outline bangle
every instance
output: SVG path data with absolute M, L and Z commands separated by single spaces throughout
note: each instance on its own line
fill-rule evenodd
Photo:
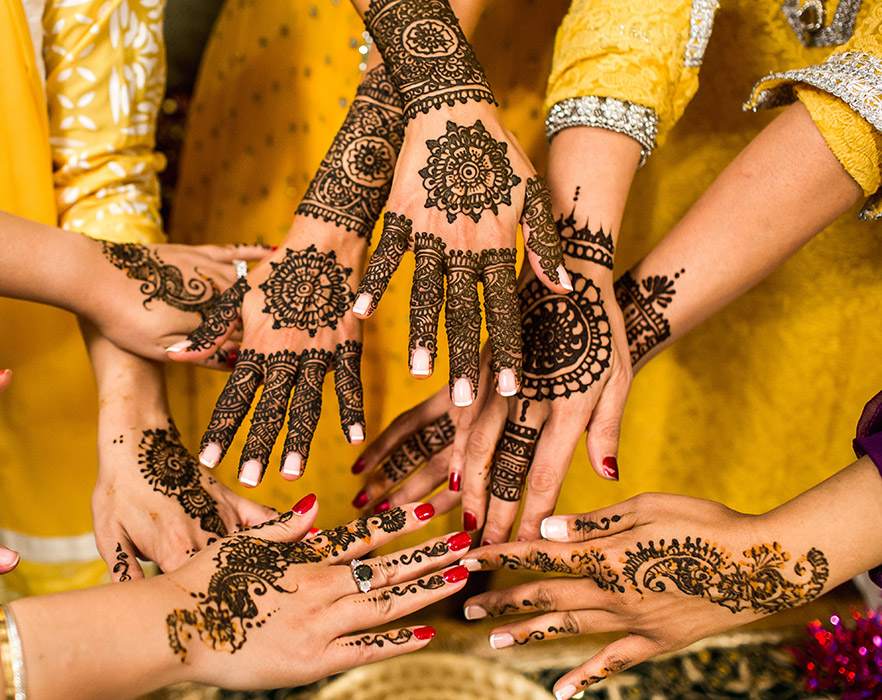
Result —
M 5 685 L 5 700 L 26 700 L 24 669 L 21 642 L 11 609 L 0 605 L 0 663 Z

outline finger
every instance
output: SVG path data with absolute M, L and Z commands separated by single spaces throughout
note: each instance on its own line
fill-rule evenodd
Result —
M 348 340 L 343 343 L 337 345 L 333 361 L 334 367 L 335 385 L 343 433 L 350 444 L 360 444 L 364 439 L 365 419 L 363 405 L 363 391 L 361 379 L 361 368 L 362 342 Z
M 310 444 L 317 425 L 321 410 L 323 383 L 332 359 L 331 352 L 319 349 L 309 349 L 300 354 L 299 374 L 289 412 L 288 430 L 283 452 L 281 472 L 285 479 L 292 480 L 299 478 L 305 469 L 309 453 Z
M 2 393 L 9 385 L 11 381 L 12 373 L 10 369 L 5 369 L 0 372 L 0 393 Z
M 419 379 L 432 375 L 434 362 L 437 352 L 437 330 L 444 292 L 444 254 L 445 244 L 432 234 L 419 232 L 415 236 L 415 268 L 411 290 L 409 352 L 411 374 Z
M 264 355 L 249 349 L 243 349 L 239 354 L 236 365 L 219 397 L 207 429 L 203 436 L 200 448 L 199 460 L 205 466 L 211 468 L 217 466 L 225 454 L 239 426 L 250 408 L 257 389 L 263 378 Z
M 565 267 L 561 239 L 553 217 L 550 193 L 541 176 L 537 175 L 527 181 L 523 215 L 521 222 L 527 256 L 531 266 L 539 279 L 546 286 L 558 293 L 565 293 L 573 290 L 573 286 Z
M 238 520 L 238 528 L 230 528 L 231 532 L 245 527 L 253 527 L 267 522 L 279 517 L 280 513 L 274 509 L 254 502 L 250 500 L 231 493 L 231 501 Z
M 311 493 L 302 498 L 288 511 L 273 519 L 247 529 L 233 535 L 233 537 L 243 536 L 247 537 L 258 536 L 262 539 L 278 542 L 286 542 L 303 545 L 299 548 L 290 550 L 292 554 L 303 551 L 307 546 L 311 554 L 310 561 L 321 561 L 323 557 L 311 547 L 311 539 L 309 545 L 301 541 L 307 537 L 318 514 L 318 505 L 316 495 Z
M 620 478 L 617 457 L 622 418 L 629 391 L 630 383 L 629 378 L 611 377 L 604 386 L 593 412 L 587 428 L 586 445 L 590 462 L 595 471 L 604 478 L 616 481 Z
M 502 590 L 491 590 L 468 599 L 464 604 L 464 617 L 469 620 L 508 615 L 520 615 L 528 613 L 559 611 L 585 608 L 579 589 L 582 583 L 575 579 L 553 578 L 545 578 Z
M 545 542 L 541 541 L 518 542 L 483 546 L 468 553 L 461 561 L 470 571 L 502 569 L 565 573 L 570 574 L 576 573 L 575 567 L 571 564 L 570 559 L 573 553 L 582 551 L 571 544 Z
M 434 495 L 428 499 L 428 503 L 432 504 L 437 514 L 443 514 L 452 510 L 460 504 L 461 500 L 461 495 L 457 492 L 453 492 L 448 489 L 444 489 Z
M 136 556 L 134 549 L 127 538 L 123 538 L 122 542 L 117 542 L 113 554 L 112 559 L 105 559 L 110 566 L 111 580 L 115 582 L 124 582 L 133 580 L 144 579 L 144 574 Z
M 373 663 L 418 650 L 427 645 L 435 637 L 435 628 L 428 626 L 415 626 L 376 633 L 368 633 L 339 637 L 332 642 L 333 650 L 328 652 L 332 673 Z
M 353 310 L 356 316 L 367 318 L 374 312 L 393 275 L 410 245 L 412 229 L 412 221 L 403 216 L 387 211 L 384 216 L 383 230 L 380 239 L 358 288 Z
M 243 297 L 250 288 L 245 278 L 241 278 L 225 291 L 221 295 L 217 303 L 207 318 L 185 340 L 168 347 L 167 353 L 171 360 L 183 362 L 193 362 L 207 358 L 225 342 L 233 332 L 240 316 Z
M 233 244 L 231 245 L 218 246 L 214 245 L 199 246 L 199 249 L 203 251 L 213 259 L 219 262 L 231 263 L 237 260 L 242 260 L 252 262 L 260 261 L 272 252 L 271 246 L 252 244 Z
M 566 674 L 554 684 L 555 700 L 568 700 L 578 692 L 614 673 L 627 669 L 664 651 L 658 644 L 644 637 L 636 635 L 629 635 L 611 643 L 602 649 L 582 665 Z
M 251 425 L 240 459 L 238 480 L 245 486 L 256 487 L 262 479 L 270 455 L 285 418 L 292 389 L 297 376 L 298 362 L 298 354 L 288 351 L 281 351 L 268 355 L 266 362 L 266 373 L 263 392 L 253 414 Z
M 505 423 L 509 400 L 503 398 L 497 394 L 493 394 L 488 400 L 471 431 L 465 447 L 462 507 L 463 513 L 463 525 L 466 530 L 473 531 L 484 528 L 490 479 L 490 464 Z
M 564 542 L 582 542 L 610 536 L 630 529 L 637 525 L 637 511 L 631 498 L 620 503 L 600 509 L 579 514 L 553 516 L 543 519 L 540 528 L 542 537 L 549 541 Z
M 522 646 L 532 642 L 537 642 L 589 633 L 593 634 L 617 631 L 621 628 L 621 623 L 610 613 L 597 610 L 553 613 L 503 626 L 492 630 L 489 639 L 490 646 L 496 650 L 516 645 Z
M 478 388 L 479 370 L 481 318 L 477 289 L 479 256 L 472 251 L 451 251 L 446 260 L 447 287 L 445 323 L 449 347 L 449 382 L 452 400 L 456 406 L 468 406 L 473 402 Z
M 424 467 L 404 481 L 399 489 L 387 497 L 387 502 L 394 505 L 425 499 L 448 480 L 448 472 L 449 450 L 444 450 L 429 460 Z M 432 502 L 435 507 L 436 513 L 447 512 L 433 500 Z M 456 503 L 458 499 L 458 494 L 451 492 L 454 497 L 452 503 Z
M 0 574 L 4 574 L 13 570 L 18 564 L 20 560 L 20 553 L 0 545 Z
M 522 344 L 521 321 L 516 284 L 515 262 L 516 250 L 503 248 L 482 251 L 481 271 L 487 332 L 492 349 L 492 370 L 496 377 L 497 390 L 501 396 L 512 396 L 517 392 L 522 376 Z

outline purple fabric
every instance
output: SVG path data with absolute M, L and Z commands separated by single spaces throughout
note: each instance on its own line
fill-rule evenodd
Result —
M 882 392 L 880 392 L 867 403 L 858 422 L 856 433 L 856 437 L 853 442 L 853 449 L 858 457 L 869 456 L 876 466 L 882 477 Z M 882 589 L 882 566 L 869 570 L 869 578 Z

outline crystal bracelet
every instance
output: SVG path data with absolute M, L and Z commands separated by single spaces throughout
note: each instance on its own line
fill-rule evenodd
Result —
M 5 690 L 4 695 L 6 700 L 26 700 L 23 659 L 21 644 L 20 640 L 12 613 L 8 607 L 0 606 L 0 669 L 2 669 Z

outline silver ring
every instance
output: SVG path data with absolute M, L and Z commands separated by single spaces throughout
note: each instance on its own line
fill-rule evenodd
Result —
M 355 559 L 350 562 L 352 574 L 355 582 L 361 593 L 368 593 L 371 589 L 371 580 L 374 574 L 369 565 L 365 564 L 359 560 Z
M 236 271 L 237 278 L 241 279 L 247 276 L 248 272 L 247 261 L 239 259 L 234 259 L 233 261 Z

